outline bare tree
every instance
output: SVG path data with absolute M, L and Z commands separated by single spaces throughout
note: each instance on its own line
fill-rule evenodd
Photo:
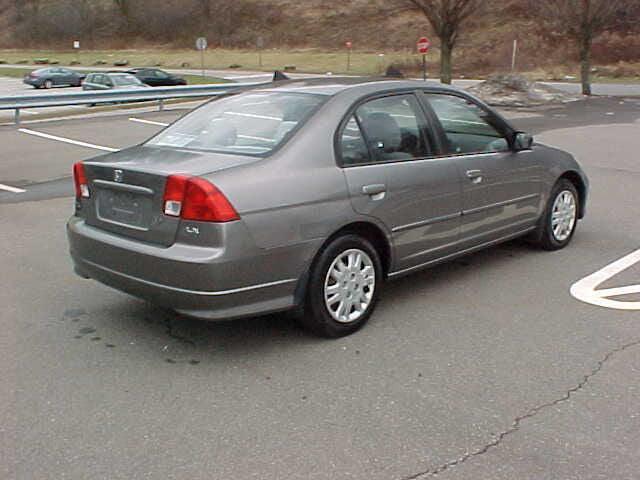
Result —
M 132 29 L 131 14 L 131 6 L 132 0 L 113 0 L 114 3 L 119 12 L 122 16 L 124 20 L 125 24 L 125 33 L 129 33 Z
M 637 0 L 530 0 L 531 12 L 536 14 L 536 19 L 541 22 L 542 26 L 552 30 L 551 34 L 556 33 L 572 38 L 579 45 L 579 55 L 581 67 L 582 94 L 591 96 L 591 51 L 594 38 L 612 26 Z
M 452 77 L 452 52 L 458 40 L 460 32 L 465 22 L 472 14 L 477 13 L 484 2 L 481 0 L 408 0 L 426 16 L 441 44 L 440 73 L 440 78 L 442 83 L 450 84 Z

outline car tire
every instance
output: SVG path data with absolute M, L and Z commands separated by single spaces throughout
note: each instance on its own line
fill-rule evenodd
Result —
M 552 251 L 561 249 L 567 246 L 573 238 L 578 221 L 578 213 L 580 208 L 579 201 L 579 196 L 575 185 L 570 181 L 566 179 L 560 179 L 554 186 L 551 191 L 548 202 L 537 229 L 533 237 L 536 244 L 545 250 Z
M 322 337 L 339 338 L 355 332 L 367 322 L 375 307 L 383 279 L 383 270 L 379 254 L 370 242 L 364 238 L 353 234 L 348 234 L 331 241 L 319 254 L 312 266 L 308 283 L 304 308 L 298 318 L 303 327 Z
M 50 80 L 46 80 L 43 84 L 43 88 L 46 89 L 51 89 L 53 86 L 53 82 Z

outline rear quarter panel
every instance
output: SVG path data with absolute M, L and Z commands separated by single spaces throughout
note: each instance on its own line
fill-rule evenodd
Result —
M 213 174 L 210 178 L 224 193 L 236 209 L 259 247 L 267 249 L 305 242 L 314 242 L 325 239 L 343 225 L 354 219 L 355 213 L 351 206 L 343 171 L 336 165 L 334 157 L 333 140 L 335 129 L 344 110 L 331 99 L 279 150 L 272 156 L 253 163 Z

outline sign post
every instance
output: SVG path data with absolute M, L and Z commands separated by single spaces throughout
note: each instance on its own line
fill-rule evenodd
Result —
M 79 57 L 80 41 L 76 40 L 73 43 L 73 47 L 75 51 L 76 55 L 76 62 L 80 63 L 79 61 Z
M 423 54 L 422 55 L 423 80 L 426 81 L 427 77 L 426 56 L 430 48 L 431 44 L 427 37 L 421 37 L 417 43 L 417 49 L 419 54 Z
M 201 63 L 202 77 L 204 78 L 205 77 L 204 56 L 204 52 L 207 48 L 208 44 L 207 39 L 203 37 L 199 37 L 196 41 L 196 49 L 200 51 Z
M 344 42 L 347 49 L 347 68 L 346 66 L 347 73 L 350 69 L 351 63 L 351 53 L 352 47 L 353 45 L 351 41 Z
M 262 50 L 264 46 L 264 40 L 262 36 L 258 36 L 257 38 L 256 45 L 258 50 L 258 54 L 259 66 L 261 67 L 263 66 L 262 55 Z

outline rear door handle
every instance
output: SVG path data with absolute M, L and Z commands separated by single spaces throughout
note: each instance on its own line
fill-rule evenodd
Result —
M 372 184 L 370 185 L 366 185 L 362 187 L 362 193 L 366 195 L 375 196 L 386 192 L 386 185 L 382 184 Z
M 472 182 L 473 183 L 481 183 L 483 179 L 481 170 L 468 170 L 466 173 L 467 178 L 469 178 Z

